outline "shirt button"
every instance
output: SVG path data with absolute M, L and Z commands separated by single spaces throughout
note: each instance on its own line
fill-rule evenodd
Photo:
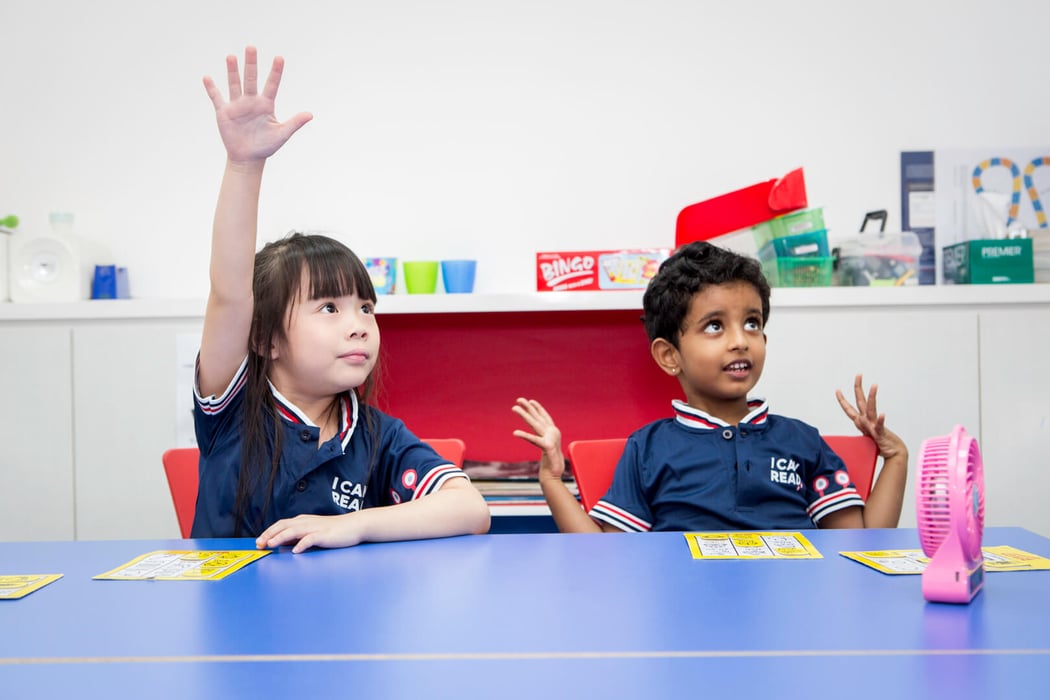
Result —
M 732 430 L 728 429 L 723 429 L 722 436 L 724 439 L 729 440 L 733 438 L 733 434 Z
M 306 480 L 299 480 L 296 485 L 296 489 L 298 492 L 302 492 L 306 490 L 307 484 Z
M 311 435 L 310 431 L 304 429 L 300 433 L 300 437 L 302 441 L 306 442 L 311 439 Z

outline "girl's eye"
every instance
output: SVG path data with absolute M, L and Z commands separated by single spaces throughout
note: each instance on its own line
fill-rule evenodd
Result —
M 370 302 L 362 305 L 361 309 L 362 313 L 367 314 L 374 314 L 375 312 L 374 306 Z
M 325 304 L 321 308 L 322 313 L 337 313 L 337 309 L 334 303 L 330 302 Z

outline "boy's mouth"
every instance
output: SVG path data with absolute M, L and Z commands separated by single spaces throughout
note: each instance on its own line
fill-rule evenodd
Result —
M 750 361 L 744 360 L 739 360 L 730 363 L 724 367 L 724 371 L 725 371 L 732 375 L 739 376 L 745 376 L 750 372 L 752 365 Z

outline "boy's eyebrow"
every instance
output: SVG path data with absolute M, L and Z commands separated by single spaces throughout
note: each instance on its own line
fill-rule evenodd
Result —
M 727 312 L 723 309 L 714 309 L 700 316 L 696 321 L 696 323 L 702 323 L 709 320 L 720 317 L 725 316 Z M 753 307 L 745 310 L 744 315 L 749 316 L 755 315 L 761 317 L 762 315 L 762 309 L 755 307 Z

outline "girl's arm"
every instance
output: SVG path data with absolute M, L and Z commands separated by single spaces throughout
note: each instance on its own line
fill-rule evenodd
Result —
M 336 516 L 302 515 L 274 523 L 257 538 L 256 544 L 259 549 L 271 548 L 294 543 L 293 552 L 298 553 L 312 547 L 334 548 L 351 546 L 364 542 L 399 541 L 487 533 L 490 522 L 490 511 L 481 494 L 464 478 L 452 478 L 445 482 L 438 491 L 418 499 L 396 505 L 371 508 Z
M 213 222 L 210 270 L 210 290 L 206 308 L 200 354 L 199 385 L 202 395 L 217 394 L 226 388 L 247 352 L 253 305 L 252 281 L 256 240 L 258 204 L 263 169 L 266 159 L 275 152 L 302 126 L 313 117 L 303 111 L 282 124 L 275 119 L 274 104 L 283 71 L 283 59 L 276 56 L 262 92 L 258 92 L 257 52 L 253 46 L 245 50 L 243 87 L 236 56 L 226 58 L 229 101 L 225 100 L 211 78 L 204 77 L 204 86 L 215 108 L 218 127 L 228 157 Z

